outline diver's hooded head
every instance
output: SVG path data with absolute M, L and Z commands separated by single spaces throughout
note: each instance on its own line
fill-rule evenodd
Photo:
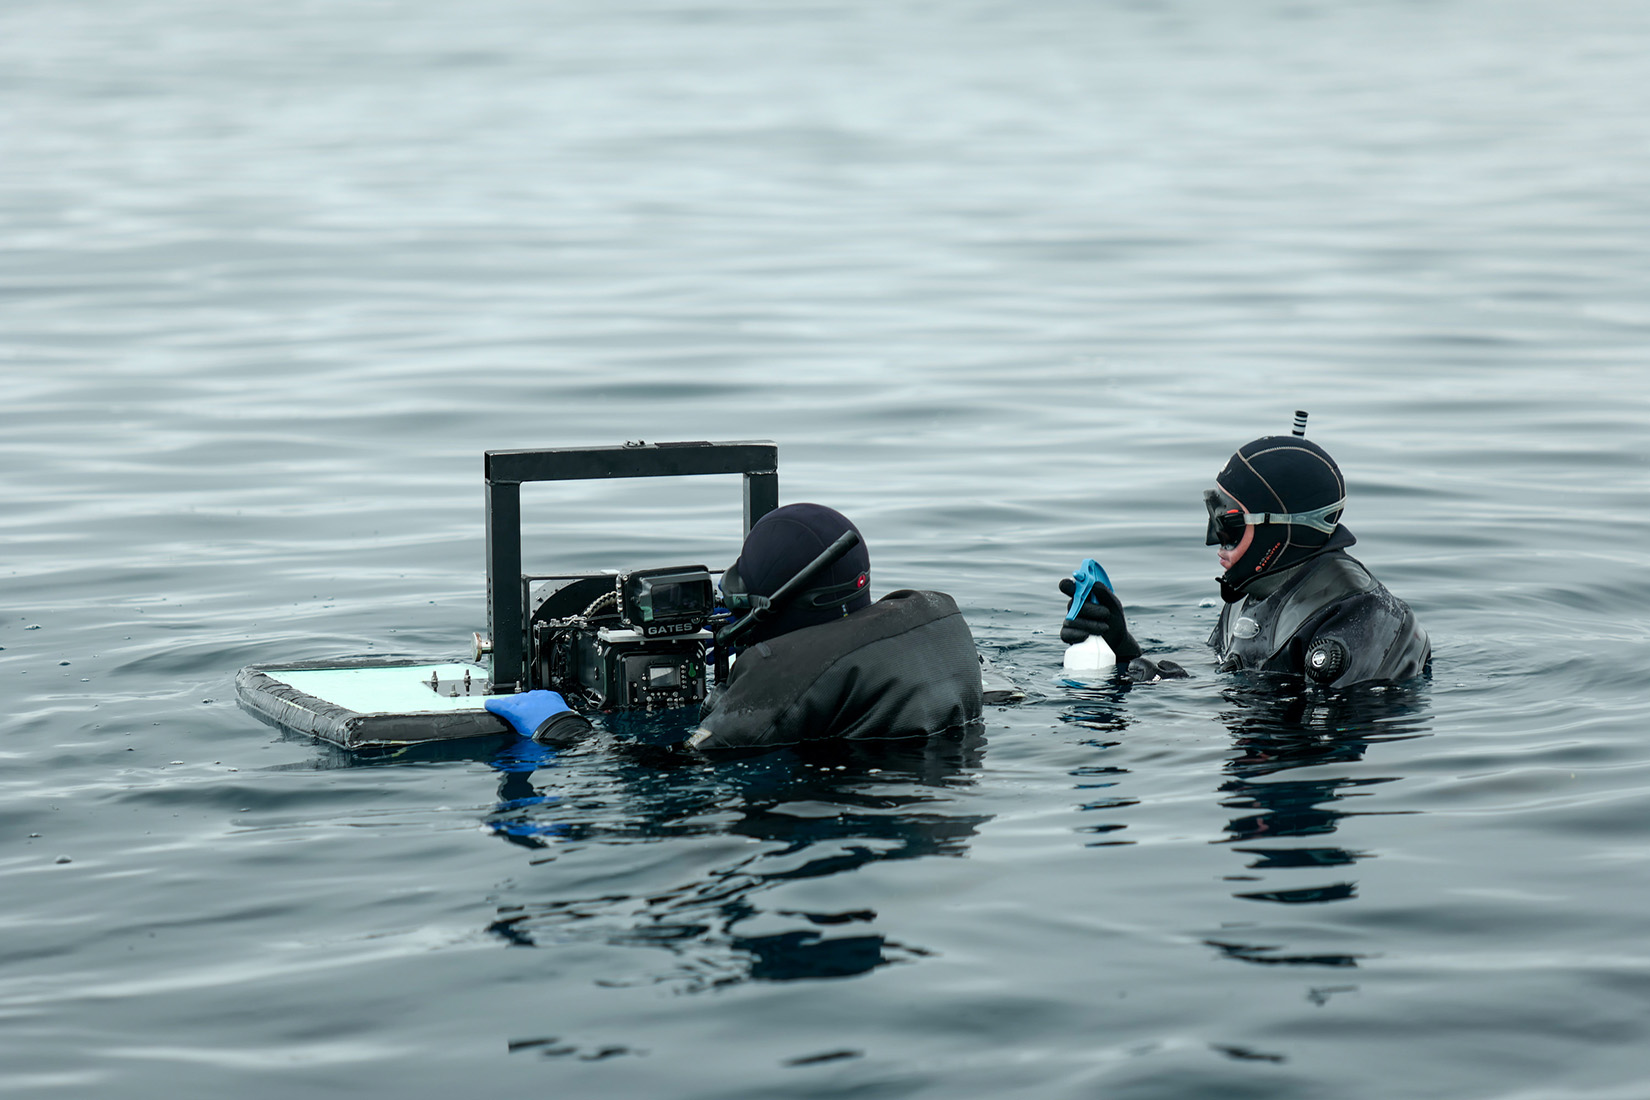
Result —
M 1232 455 L 1218 475 L 1210 501 L 1211 521 L 1207 542 L 1212 546 L 1220 541 L 1215 520 L 1217 500 L 1229 508 L 1240 503 L 1243 514 L 1264 517 L 1254 522 L 1252 543 L 1219 579 L 1225 602 L 1236 602 L 1261 578 L 1299 564 L 1326 551 L 1351 545 L 1356 540 L 1338 523 L 1346 498 L 1344 478 L 1332 457 L 1318 445 L 1297 435 L 1264 437 L 1247 444 Z
M 769 597 L 848 531 L 859 531 L 844 515 L 830 508 L 810 502 L 780 507 L 760 518 L 746 537 L 739 557 L 723 577 L 723 590 L 732 607 L 740 595 Z M 862 540 L 814 578 L 810 586 L 771 616 L 755 624 L 745 636 L 749 644 L 841 618 L 870 604 L 868 549 Z

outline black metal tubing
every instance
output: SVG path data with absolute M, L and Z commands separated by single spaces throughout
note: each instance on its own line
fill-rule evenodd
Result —
M 490 678 L 496 690 L 513 692 L 526 682 L 529 649 L 522 577 L 520 485 L 525 482 L 742 473 L 745 535 L 760 518 L 778 506 L 777 447 L 772 441 L 635 443 L 614 447 L 489 451 L 484 454 L 488 617 L 492 645 Z

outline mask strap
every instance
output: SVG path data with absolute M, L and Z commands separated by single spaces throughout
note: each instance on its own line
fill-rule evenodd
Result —
M 1327 518 L 1332 514 L 1337 513 L 1344 509 L 1345 497 L 1322 508 L 1300 513 L 1245 513 L 1242 517 L 1245 524 L 1277 524 L 1305 526 L 1323 533 L 1334 533 L 1339 519 L 1332 521 Z
M 802 593 L 798 601 L 816 608 L 844 603 L 868 588 L 868 572 L 862 572 L 850 580 L 836 585 L 823 587 Z

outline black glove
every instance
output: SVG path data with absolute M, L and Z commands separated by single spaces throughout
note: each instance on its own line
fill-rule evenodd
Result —
M 1183 666 L 1169 659 L 1155 660 L 1141 656 L 1129 662 L 1127 674 L 1131 680 L 1139 682 L 1155 682 L 1167 679 L 1189 678 L 1190 674 Z
M 1142 650 L 1128 630 L 1121 603 L 1110 589 L 1100 584 L 1094 584 L 1086 602 L 1062 624 L 1061 640 L 1070 646 L 1097 634 L 1114 653 L 1120 663 L 1127 662 L 1140 655 Z M 1075 595 L 1076 581 L 1067 576 L 1060 581 L 1059 590 L 1069 599 Z

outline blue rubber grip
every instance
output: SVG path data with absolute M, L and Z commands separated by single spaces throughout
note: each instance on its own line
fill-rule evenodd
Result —
M 1114 587 L 1104 569 L 1093 558 L 1085 560 L 1073 575 L 1076 586 L 1072 601 L 1066 616 L 1067 620 L 1073 619 L 1087 600 L 1097 582 L 1115 593 Z
M 485 709 L 503 718 L 511 724 L 521 736 L 531 738 L 550 718 L 572 710 L 559 693 L 541 689 L 513 695 L 489 697 L 485 703 Z

